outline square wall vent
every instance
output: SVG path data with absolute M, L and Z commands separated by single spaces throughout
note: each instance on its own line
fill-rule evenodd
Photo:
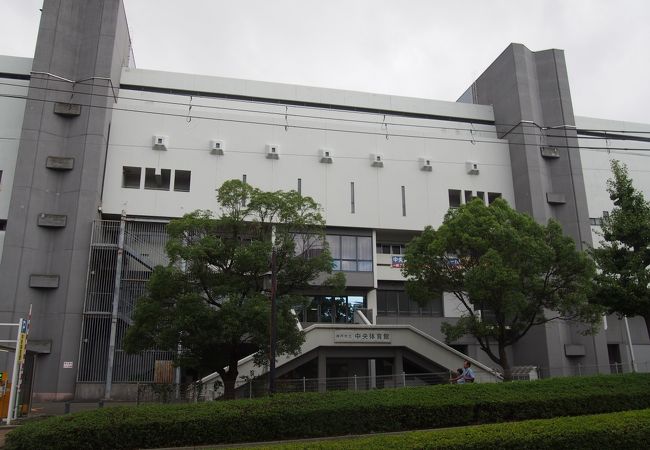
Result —
M 420 169 L 421 170 L 427 172 L 432 172 L 432 162 L 430 158 L 428 157 L 423 157 L 419 159 Z
M 333 155 L 331 150 L 327 149 L 320 149 L 319 152 L 320 158 L 320 162 L 322 163 L 331 164 L 333 161 Z
M 210 148 L 211 154 L 218 155 L 223 155 L 224 153 L 224 145 L 223 141 L 219 140 L 211 140 L 210 143 Z
M 164 135 L 154 135 L 153 138 L 153 149 L 160 150 L 167 150 L 169 145 L 169 137 Z
M 279 159 L 279 146 L 274 144 L 267 144 L 266 147 L 266 158 L 269 159 Z
M 474 175 L 478 175 L 480 171 L 479 164 L 478 162 L 472 161 L 467 161 L 466 164 L 466 170 L 468 174 Z
M 383 167 L 384 165 L 384 158 L 383 154 L 377 153 L 372 153 L 374 154 L 370 154 L 371 164 L 374 167 Z

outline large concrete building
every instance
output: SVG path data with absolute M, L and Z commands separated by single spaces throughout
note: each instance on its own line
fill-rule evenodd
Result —
M 279 374 L 324 377 L 432 372 L 458 367 L 465 354 L 476 362 L 477 371 L 490 378 L 492 365 L 470 337 L 444 346 L 439 325 L 462 314 L 453 296 L 441 296 L 422 309 L 406 297 L 399 267 L 405 244 L 427 225 L 439 226 L 447 210 L 477 196 L 489 203 L 499 196 L 542 223 L 555 217 L 583 249 L 597 241 L 598 220 L 613 207 L 605 190 L 611 157 L 627 162 L 636 186 L 650 196 L 649 139 L 650 125 L 574 116 L 564 54 L 559 50 L 531 51 L 521 44 L 511 44 L 456 102 L 449 102 L 243 80 L 135 69 L 122 1 L 45 1 L 34 59 L 0 56 L 0 322 L 15 322 L 33 307 L 25 383 L 37 400 L 129 396 L 134 382 L 154 381 L 157 362 L 171 359 L 171 353 L 153 351 L 135 356 L 123 353 L 120 342 L 152 267 L 164 263 L 165 221 L 197 209 L 218 210 L 214 190 L 228 179 L 238 178 L 265 190 L 297 190 L 321 203 L 336 267 L 347 274 L 346 296 L 313 295 L 311 308 L 300 313 L 308 337 L 300 357 L 280 360 Z M 576 325 L 554 322 L 533 330 L 510 350 L 515 366 L 538 366 L 541 376 L 608 372 L 630 367 L 632 349 L 640 370 L 650 370 L 650 342 L 642 318 L 629 318 L 630 341 L 623 321 L 612 316 L 598 335 L 583 337 Z M 382 337 L 368 343 L 371 334 Z

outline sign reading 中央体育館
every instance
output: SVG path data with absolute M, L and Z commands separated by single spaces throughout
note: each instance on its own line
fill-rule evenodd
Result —
M 385 344 L 391 342 L 391 332 L 384 330 L 356 330 L 338 329 L 334 331 L 334 343 L 376 343 Z

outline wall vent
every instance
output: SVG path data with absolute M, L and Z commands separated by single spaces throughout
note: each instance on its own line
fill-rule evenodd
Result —
M 331 150 L 327 149 L 320 149 L 319 152 L 320 158 L 320 162 L 322 163 L 331 164 L 333 161 L 333 155 Z
M 383 154 L 377 153 L 370 154 L 371 164 L 374 167 L 384 167 L 384 158 Z
M 210 148 L 211 154 L 218 155 L 223 155 L 224 153 L 224 145 L 223 141 L 219 140 L 211 140 L 210 143 Z
M 267 144 L 266 147 L 266 158 L 269 159 L 279 159 L 279 146 L 275 144 Z
M 432 172 L 433 167 L 432 166 L 432 162 L 430 158 L 428 157 L 423 157 L 419 159 L 420 169 L 421 170 L 427 172 Z
M 468 174 L 473 175 L 478 175 L 480 171 L 479 163 L 475 161 L 467 161 L 466 164 L 466 170 Z
M 162 135 L 154 135 L 153 138 L 153 149 L 158 150 L 167 150 L 169 145 L 169 140 L 168 136 Z

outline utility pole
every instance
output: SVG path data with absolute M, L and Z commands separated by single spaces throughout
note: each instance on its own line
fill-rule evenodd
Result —
M 271 256 L 271 290 L 270 294 L 271 310 L 270 337 L 269 373 L 269 395 L 273 395 L 275 392 L 276 351 L 277 331 L 277 309 L 276 305 L 277 285 L 277 253 L 274 246 Z

